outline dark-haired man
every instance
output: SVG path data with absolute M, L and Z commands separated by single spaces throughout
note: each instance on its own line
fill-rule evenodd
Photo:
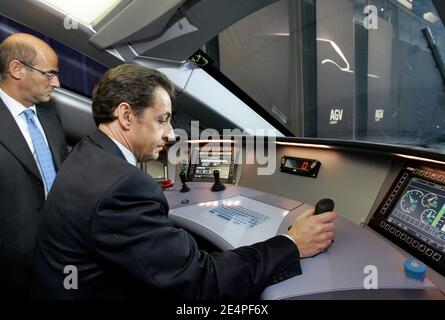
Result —
M 60 120 L 55 110 L 38 104 L 49 100 L 53 89 L 60 86 L 58 75 L 58 59 L 56 54 L 48 44 L 32 35 L 17 33 L 6 38 L 0 45 L 0 246 L 0 298 L 25 298 L 29 295 L 32 253 L 37 225 L 42 213 L 43 206 L 58 167 L 66 155 L 67 149 Z
M 48 199 L 38 233 L 34 261 L 34 297 L 42 299 L 114 299 L 123 298 L 244 299 L 257 296 L 275 275 L 279 274 L 285 279 L 300 273 L 299 259 L 322 251 L 332 242 L 335 214 L 331 212 L 297 220 L 287 236 L 279 235 L 264 242 L 226 252 L 210 253 L 199 250 L 194 238 L 183 230 L 175 227 L 168 217 L 168 203 L 155 180 L 135 166 L 136 162 L 157 158 L 166 141 L 175 138 L 170 122 L 172 112 L 171 101 L 173 94 L 172 84 L 162 73 L 136 65 L 124 64 L 108 71 L 100 81 L 93 96 L 93 112 L 98 128 L 96 132 L 85 138 L 77 145 L 60 170 Z

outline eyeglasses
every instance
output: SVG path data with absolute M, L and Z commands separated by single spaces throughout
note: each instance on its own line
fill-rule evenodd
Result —
M 19 62 L 27 67 L 28 67 L 39 72 L 44 75 L 48 77 L 49 81 L 50 80 L 57 76 L 58 78 L 59 76 L 59 72 L 55 71 L 43 71 L 36 68 L 24 62 L 19 60 Z

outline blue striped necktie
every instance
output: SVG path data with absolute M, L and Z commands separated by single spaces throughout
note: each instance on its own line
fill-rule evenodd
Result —
M 24 111 L 26 117 L 29 130 L 34 147 L 36 152 L 39 165 L 43 175 L 48 192 L 50 190 L 56 175 L 56 173 L 52 156 L 49 147 L 45 141 L 42 133 L 37 126 L 34 117 L 34 112 L 32 109 L 28 109 Z

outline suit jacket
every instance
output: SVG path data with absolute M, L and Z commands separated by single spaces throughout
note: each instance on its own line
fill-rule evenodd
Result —
M 218 299 L 222 298 L 241 299 L 257 296 L 267 284 L 283 280 L 300 273 L 299 253 L 292 241 L 283 236 L 277 236 L 267 241 L 231 251 L 211 253 L 200 251 L 193 237 L 183 229 L 175 227 L 168 217 L 169 206 L 161 189 L 152 177 L 128 163 L 114 142 L 98 129 L 90 136 L 84 138 L 70 154 L 58 173 L 48 198 L 38 232 L 34 257 L 33 296 L 39 299 L 94 299 L 145 298 Z M 77 275 L 77 289 L 66 290 L 64 285 L 72 286 Z
M 6 295 L 10 297 L 23 297 L 23 290 L 30 286 L 30 281 L 32 254 L 38 222 L 42 215 L 43 207 L 45 201 L 43 181 L 34 158 L 25 139 L 13 117 L 2 100 L 0 98 L 0 296 Z M 55 110 L 47 106 L 36 106 L 37 115 L 45 132 L 57 170 L 67 153 L 67 147 L 65 141 L 65 135 L 59 118 Z

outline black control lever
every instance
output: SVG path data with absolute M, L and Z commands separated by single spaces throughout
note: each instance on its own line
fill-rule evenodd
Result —
M 334 202 L 334 201 L 328 198 L 326 198 L 318 201 L 315 207 L 315 211 L 314 215 L 317 215 L 325 212 L 329 212 L 334 210 L 335 203 Z
M 180 179 L 182 183 L 182 187 L 180 191 L 181 193 L 185 193 L 190 191 L 190 189 L 187 185 L 186 183 L 186 179 L 185 172 L 181 171 L 179 175 Z
M 211 191 L 216 192 L 220 191 L 225 190 L 225 186 L 220 182 L 220 175 L 219 170 L 214 170 L 213 173 L 214 179 L 215 181 L 211 188 Z
M 334 201 L 328 198 L 325 198 L 318 201 L 315 207 L 315 210 L 314 215 L 323 214 L 321 213 L 329 212 L 334 210 L 335 205 Z M 324 252 L 328 249 L 327 248 L 321 252 L 320 253 Z M 333 239 L 331 244 L 331 246 L 334 241 Z
M 329 212 L 334 210 L 335 205 L 334 201 L 328 198 L 326 198 L 318 201 L 315 207 L 315 210 L 314 215 L 323 214 L 321 213 Z M 288 229 L 289 231 L 292 226 L 292 225 L 288 227 Z

